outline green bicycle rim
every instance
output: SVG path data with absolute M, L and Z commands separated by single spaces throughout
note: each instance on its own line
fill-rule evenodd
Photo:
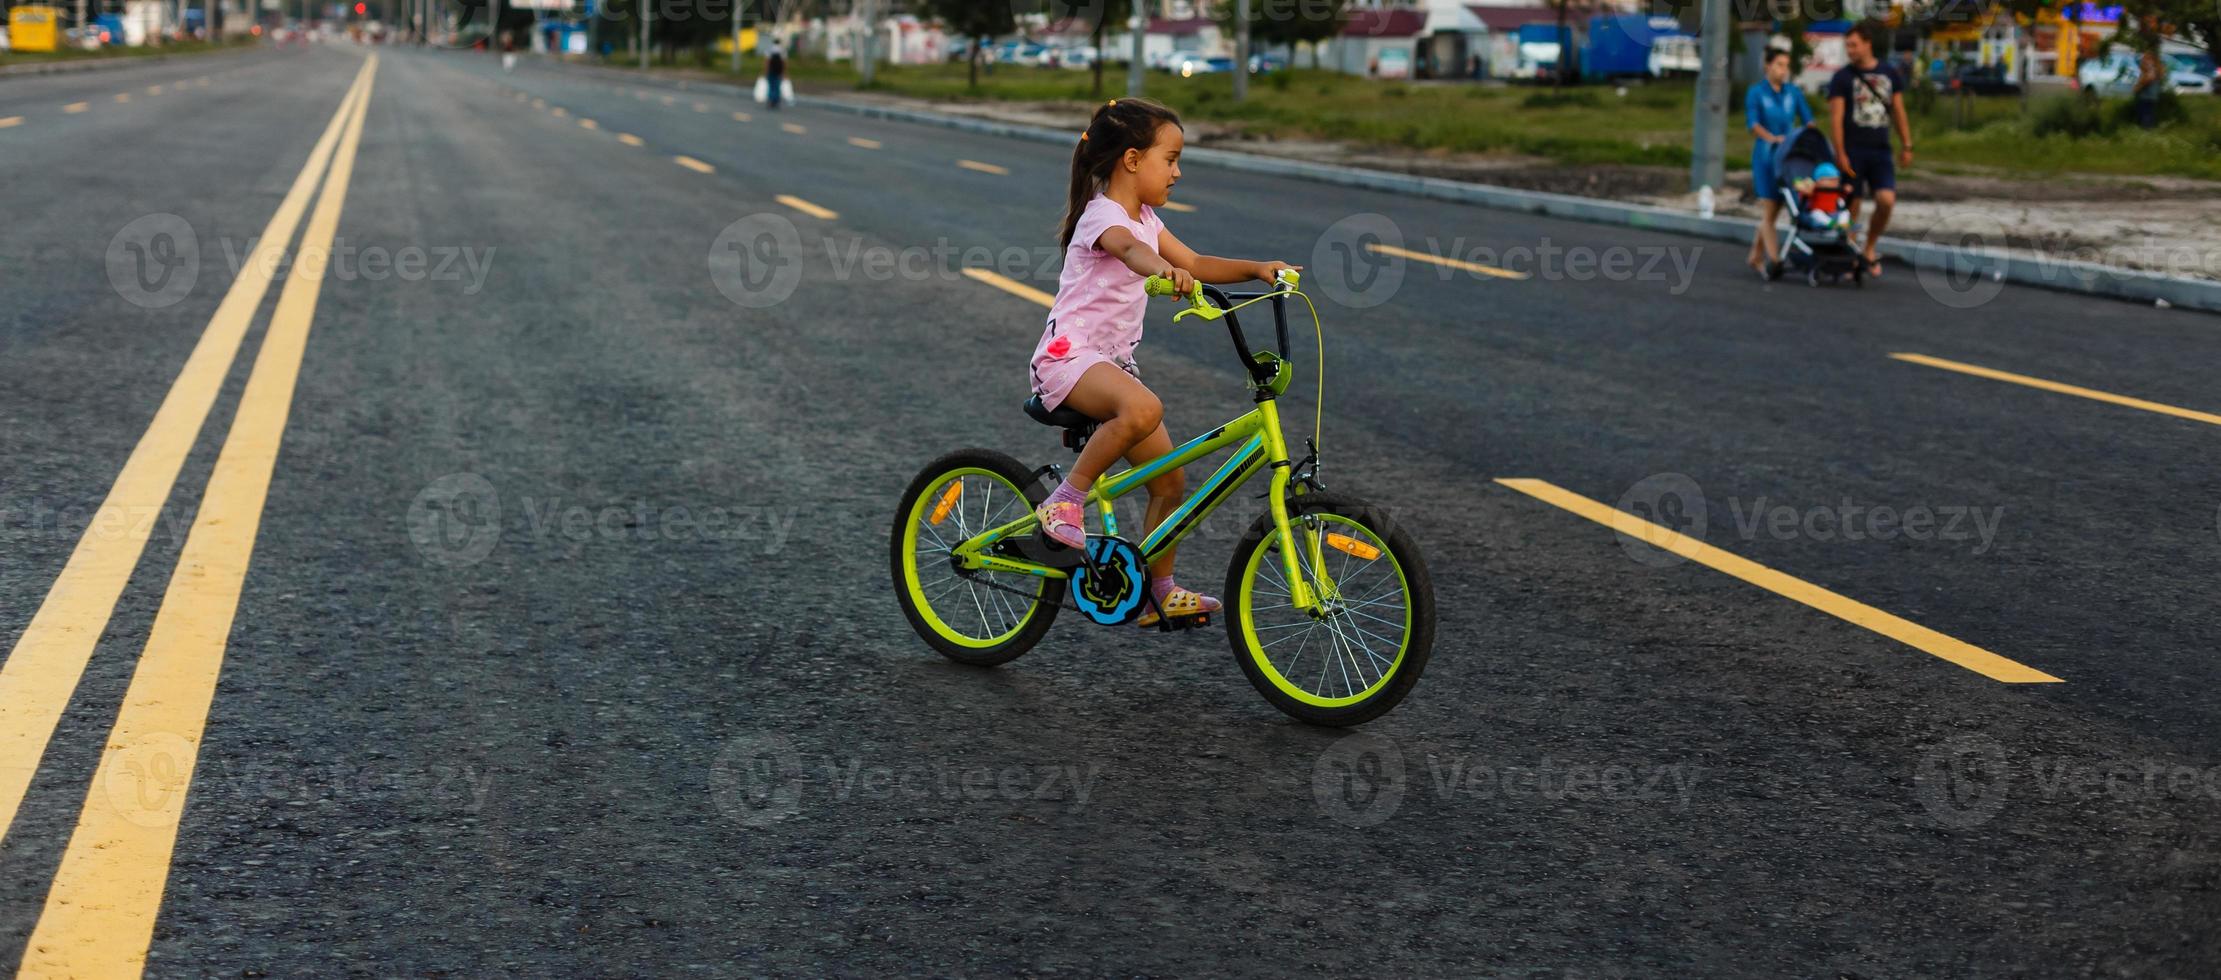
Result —
M 1023 503 L 1026 498 L 1003 477 L 986 469 L 967 467 L 947 471 L 913 501 L 904 535 L 903 579 L 911 604 L 923 622 L 944 640 L 969 648 L 988 649 L 1004 643 L 1024 629 L 1038 611 L 1038 599 L 1030 603 L 1007 630 L 984 638 L 965 633 L 943 618 L 927 595 L 920 571 L 920 530 L 932 527 L 925 522 L 928 506 L 936 501 L 951 481 L 978 475 L 1009 492 L 1011 499 Z M 993 516 L 983 512 L 993 501 L 984 499 L 981 526 L 972 530 L 963 511 L 966 502 L 960 499 L 952 514 L 959 519 L 956 539 L 935 541 L 925 553 L 931 555 L 945 554 L 950 547 L 992 527 Z M 991 601 L 1004 602 L 1018 598 L 1002 591 L 981 586 L 963 585 L 976 600 L 982 593 L 991 596 Z M 988 606 L 983 603 L 974 606 L 986 629 L 994 629 L 986 623 Z M 1046 580 L 1038 580 L 1035 587 L 1037 597 Z
M 1375 562 L 1387 561 L 1391 568 L 1401 602 L 1401 634 L 1393 643 L 1394 658 L 1361 689 L 1338 697 L 1326 697 L 1300 686 L 1274 664 L 1267 645 L 1284 647 L 1292 641 L 1299 645 L 1289 661 L 1290 673 L 1315 648 L 1321 659 L 1336 658 L 1321 667 L 1334 666 L 1335 670 L 1321 675 L 1343 677 L 1346 690 L 1357 687 L 1345 671 L 1351 665 L 1338 659 L 1342 651 L 1334 648 L 1336 627 L 1321 622 L 1290 637 L 1261 638 L 1257 619 L 1259 586 L 1264 585 L 1264 597 L 1285 599 L 1285 590 L 1274 590 L 1272 577 L 1279 574 L 1279 561 L 1266 559 L 1274 539 L 1269 535 L 1251 550 L 1241 581 L 1241 594 L 1234 598 L 1243 603 L 1241 623 L 1245 652 L 1264 677 L 1278 690 L 1303 704 L 1326 708 L 1340 708 L 1362 703 L 1387 687 L 1402 667 L 1413 633 L 1409 582 L 1400 563 L 1380 535 L 1341 514 L 1321 513 L 1313 515 L 1326 522 L 1343 525 L 1358 532 L 1359 540 L 1381 551 Z M 1354 639 L 1367 653 L 1369 662 L 1359 662 L 1360 671 L 1378 654 L 1365 639 Z M 1308 559 L 1299 551 L 1299 566 L 1308 566 Z M 1338 636 L 1346 643 L 1353 639 L 1346 630 Z M 1295 624 L 1266 628 L 1281 631 Z M 1324 635 L 1324 647 L 1313 644 Z M 1343 622 L 1354 623 L 1348 612 Z M 1306 574 L 1317 574 L 1305 567 Z

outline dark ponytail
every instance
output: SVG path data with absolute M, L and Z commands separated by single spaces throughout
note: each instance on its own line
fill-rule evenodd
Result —
M 1114 167 L 1128 149 L 1147 151 L 1154 144 L 1160 127 L 1167 124 L 1180 126 L 1179 117 L 1169 107 L 1144 99 L 1117 99 L 1097 108 L 1074 150 L 1071 166 L 1067 209 L 1063 217 L 1059 239 L 1060 247 L 1069 247 L 1079 217 L 1093 196 L 1106 186 Z

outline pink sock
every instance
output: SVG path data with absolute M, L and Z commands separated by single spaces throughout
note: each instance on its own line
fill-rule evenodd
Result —
M 1087 490 L 1075 487 L 1068 479 L 1059 484 L 1045 503 L 1060 503 L 1067 502 L 1084 506 Z
M 1160 604 L 1171 593 L 1177 589 L 1174 579 L 1170 575 L 1161 577 L 1152 577 L 1150 585 L 1152 595 Z

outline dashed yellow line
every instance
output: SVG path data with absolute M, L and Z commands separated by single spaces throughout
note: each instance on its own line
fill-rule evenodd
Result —
M 160 84 L 155 84 L 147 87 L 145 91 L 149 95 L 158 95 L 163 93 L 164 86 Z
M 706 174 L 712 174 L 716 172 L 714 166 L 692 157 L 684 155 L 678 155 L 673 158 L 675 163 L 692 170 Z
M 20 125 L 24 121 L 22 117 L 18 116 L 12 116 L 8 117 L 0 118 L 0 129 L 9 128 Z
M 589 130 L 598 130 L 598 124 L 594 119 L 588 118 L 580 118 L 577 123 L 581 128 Z
M 117 93 L 114 97 L 114 101 L 121 103 L 129 102 L 131 98 L 130 93 Z
M 878 149 L 882 148 L 882 143 L 876 140 L 858 137 L 851 137 L 846 141 L 850 144 L 865 149 Z
M 63 107 L 64 112 L 72 114 L 86 112 L 89 108 L 89 103 L 81 101 L 68 104 Z
M 543 109 L 547 108 L 547 103 L 543 100 L 545 99 L 535 98 L 531 100 L 531 105 L 537 109 Z
M 749 113 L 736 111 L 731 114 L 731 118 L 736 121 L 743 122 L 748 122 L 752 120 L 752 116 Z
M 2173 406 L 2077 386 L 1914 353 L 1896 352 L 1887 356 L 1901 361 L 2098 401 L 2221 426 L 2221 415 Z
M 969 267 L 961 269 L 963 275 L 1014 295 L 1034 302 L 1044 307 L 1051 307 L 1054 302 L 1054 296 L 1035 288 L 984 269 Z
M 692 104 L 692 109 L 699 113 L 708 113 L 709 107 L 706 103 L 697 102 Z
M 634 135 L 627 133 L 619 133 L 617 138 L 624 144 L 637 147 L 644 145 L 644 141 Z
M 786 132 L 799 135 L 806 133 L 806 128 L 801 125 L 789 123 L 782 123 L 781 128 Z
M 660 98 L 661 103 L 668 106 L 675 104 L 675 97 L 667 95 Z
M 793 209 L 823 220 L 834 220 L 839 216 L 836 212 L 795 196 L 782 194 L 775 197 L 776 201 Z
M 996 165 L 967 159 L 957 160 L 957 165 L 962 168 L 979 172 L 996 175 L 1007 175 L 1010 171 L 1006 168 Z
M 550 110 L 553 116 L 560 118 L 568 116 L 567 110 L 557 105 Z
M 1370 251 L 1433 264 L 1503 279 L 1524 280 L 1529 278 L 1529 274 L 1501 268 L 1368 241 L 1367 247 Z
M 2062 683 L 2061 679 L 1725 551 L 1622 510 L 1582 496 L 1542 480 L 1504 478 L 1496 482 L 1628 536 L 1890 638 L 1994 680 L 2009 683 Z

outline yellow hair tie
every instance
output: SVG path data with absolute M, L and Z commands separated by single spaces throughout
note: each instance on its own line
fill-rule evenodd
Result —
M 1108 107 L 1114 107 L 1118 104 L 1116 99 L 1112 99 L 1107 103 Z

